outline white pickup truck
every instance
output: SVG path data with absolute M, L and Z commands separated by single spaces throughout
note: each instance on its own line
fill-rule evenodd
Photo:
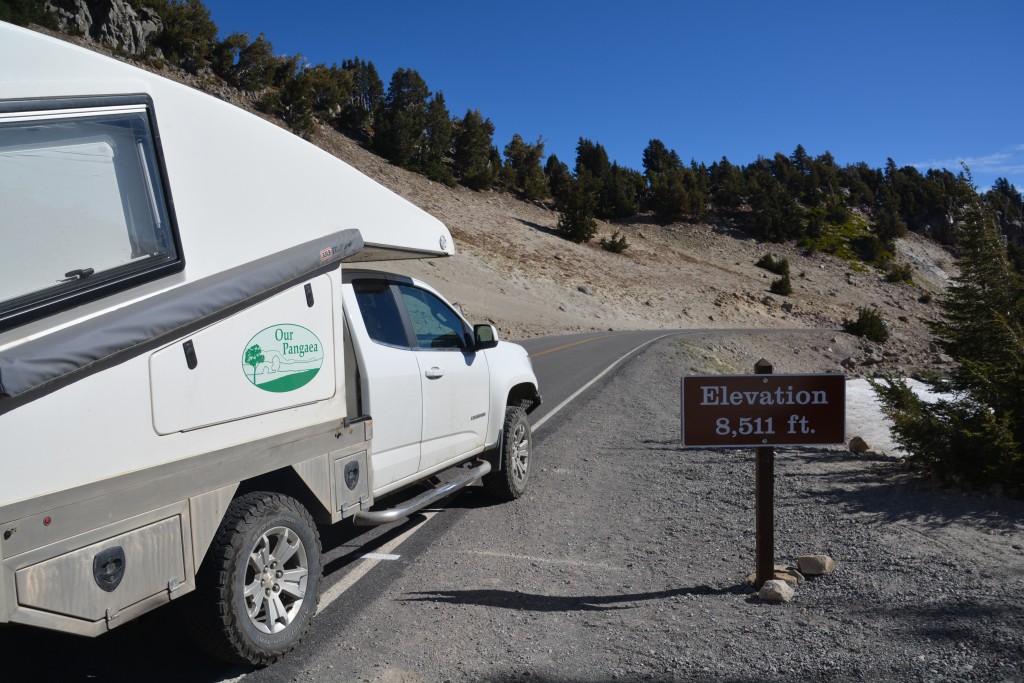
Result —
M 207 650 L 223 659 L 261 665 L 275 660 L 297 645 L 315 613 L 322 569 L 318 526 L 350 519 L 359 524 L 389 523 L 479 480 L 490 494 L 509 501 L 524 493 L 532 460 L 529 414 L 540 402 L 536 377 L 522 347 L 499 340 L 493 325 L 471 325 L 430 286 L 409 278 L 363 269 L 363 262 L 453 255 L 451 235 L 442 223 L 336 159 L 272 124 L 182 85 L 66 43 L 0 22 L 0 626 L 17 623 L 94 637 L 186 594 L 193 628 Z M 422 486 L 446 469 L 443 486 Z

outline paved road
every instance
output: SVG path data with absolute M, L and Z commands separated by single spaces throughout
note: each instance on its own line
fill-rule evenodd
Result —
M 281 665 L 255 672 L 213 664 L 197 653 L 188 638 L 188 622 L 175 617 L 173 606 L 158 610 L 97 639 L 84 639 L 67 635 L 14 627 L 3 630 L 0 648 L 10 680 L 109 681 L 165 680 L 222 681 L 243 677 L 247 680 L 281 680 Z M 333 646 L 345 629 L 354 627 L 346 616 L 363 612 L 376 600 L 388 600 L 388 586 L 416 556 L 457 525 L 466 510 L 457 498 L 447 505 L 443 515 L 430 510 L 404 523 L 365 530 L 343 524 L 326 532 L 323 539 L 325 577 L 322 588 L 321 610 L 309 636 L 310 644 L 286 659 L 288 671 L 299 668 L 318 646 Z M 556 415 L 564 417 L 585 389 L 593 391 L 610 378 L 625 358 L 651 341 L 667 335 L 662 331 L 594 333 L 540 338 L 525 341 L 541 385 L 545 403 L 530 416 L 537 429 L 537 446 L 542 447 L 544 435 L 557 425 Z
M 612 375 L 619 364 L 631 355 L 652 342 L 675 333 L 663 331 L 628 331 L 592 333 L 535 338 L 521 343 L 529 353 L 540 384 L 544 403 L 530 417 L 536 431 L 540 431 L 548 421 L 562 409 L 568 408 L 571 401 Z

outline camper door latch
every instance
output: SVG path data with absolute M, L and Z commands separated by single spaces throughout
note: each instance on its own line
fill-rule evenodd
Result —
M 314 297 L 312 287 L 310 283 L 306 283 L 304 288 L 307 305 L 310 308 L 314 306 Z
M 193 342 L 192 340 L 188 340 L 183 343 L 183 348 L 188 368 L 193 371 L 198 366 L 198 361 Z

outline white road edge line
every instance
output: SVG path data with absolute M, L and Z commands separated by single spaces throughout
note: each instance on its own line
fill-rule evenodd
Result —
M 559 404 L 542 418 L 532 425 L 532 430 L 536 431 L 555 415 L 609 372 L 627 357 L 645 347 L 661 339 L 677 334 L 679 333 L 668 333 L 650 340 L 632 349 L 624 354 L 612 363 L 596 376 L 575 392 Z
M 412 527 L 379 548 L 378 552 L 365 554 L 361 557 L 368 558 L 329 589 L 321 594 L 317 613 L 321 612 L 342 595 L 373 568 L 383 560 L 379 556 L 392 554 L 394 550 L 425 524 L 431 518 L 438 513 L 430 511 L 420 511 L 419 514 L 427 518 L 422 522 Z
M 361 559 L 378 560 L 387 560 L 392 561 L 400 559 L 401 555 L 395 554 L 389 554 L 372 552 L 370 553 L 366 553 L 361 556 Z

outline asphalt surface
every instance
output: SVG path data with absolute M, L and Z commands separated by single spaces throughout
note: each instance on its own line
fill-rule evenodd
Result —
M 281 663 L 260 671 L 214 663 L 196 651 L 188 634 L 189 624 L 172 605 L 157 610 L 94 640 L 17 626 L 0 630 L 0 654 L 4 655 L 5 668 L 12 681 L 171 681 L 290 680 L 282 671 L 301 670 L 310 654 L 344 640 L 345 630 L 353 627 L 349 615 L 365 613 L 376 601 L 389 599 L 389 585 L 438 538 L 456 528 L 467 509 L 484 504 L 473 492 L 445 503 L 442 516 L 429 511 L 403 522 L 367 530 L 343 523 L 323 532 L 324 576 L 320 595 L 334 597 L 327 605 L 323 603 L 304 644 Z M 601 384 L 611 378 L 623 362 L 652 341 L 670 334 L 663 331 L 642 331 L 583 334 L 531 339 L 521 343 L 529 351 L 545 402 L 530 416 L 533 425 L 541 424 L 535 435 L 535 449 L 542 449 L 545 434 L 555 430 L 561 417 L 572 413 L 576 399 L 600 388 Z M 396 556 L 398 560 L 372 559 L 374 555 Z M 397 548 L 390 547 L 396 540 L 401 542 Z

